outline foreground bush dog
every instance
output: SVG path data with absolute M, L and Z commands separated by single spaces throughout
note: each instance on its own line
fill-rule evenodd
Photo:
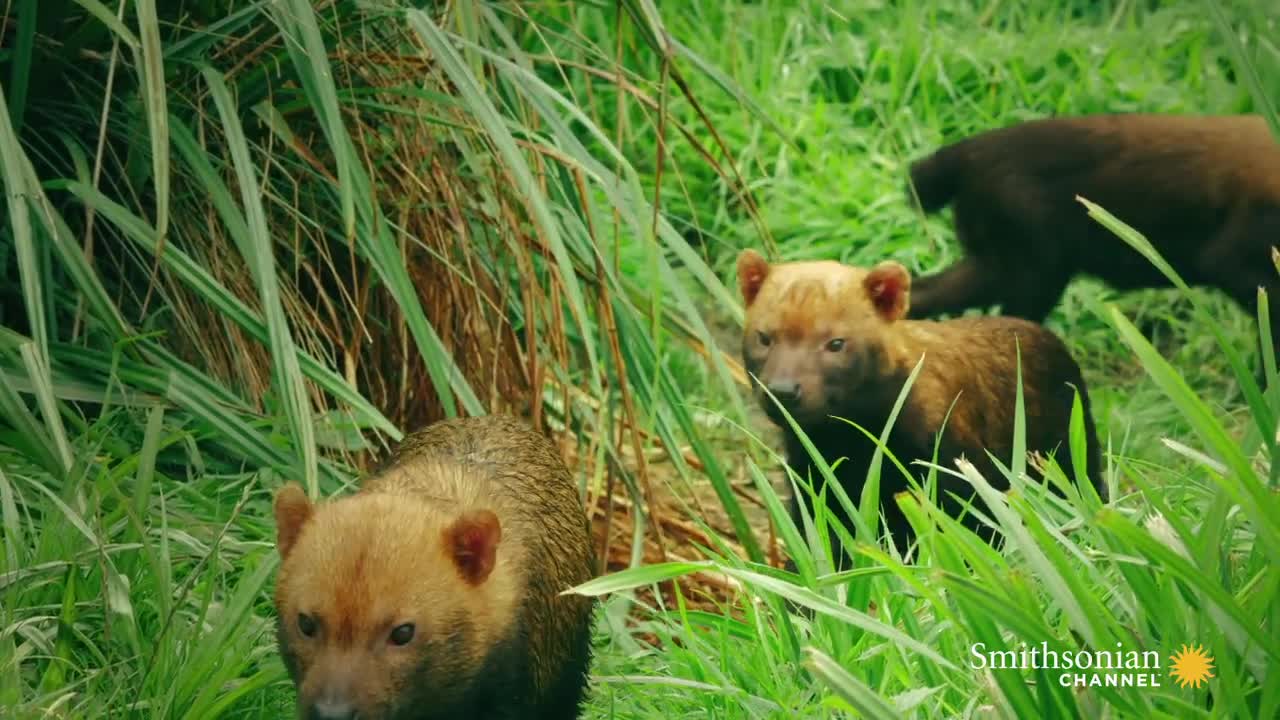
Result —
M 275 497 L 275 513 L 282 564 L 275 593 L 280 648 L 298 691 L 299 716 L 306 719 L 358 718 L 362 720 L 577 718 L 586 686 L 590 651 L 591 599 L 558 593 L 591 578 L 593 563 L 589 527 L 576 487 L 554 446 L 514 417 L 490 416 L 441 422 L 406 437 L 390 464 L 367 480 L 358 494 L 314 506 L 296 483 L 285 486 Z
M 828 261 L 769 264 L 757 251 L 744 250 L 737 260 L 737 274 L 746 309 L 743 363 L 800 426 L 829 465 L 845 459 L 833 472 L 854 503 L 858 503 L 876 444 L 840 417 L 879 436 L 911 371 L 925 354 L 925 362 L 888 438 L 888 450 L 920 478 L 926 470 L 912 461 L 932 459 L 938 430 L 943 430 L 938 450 L 938 465 L 954 470 L 954 460 L 963 455 L 998 489 L 1009 485 L 983 449 L 991 451 L 1003 464 L 1011 460 L 1018 362 L 1014 340 L 1020 345 L 1026 426 L 1026 449 L 1054 455 L 1069 477 L 1075 478 L 1068 448 L 1070 418 L 1075 389 L 1080 393 L 1088 442 L 1086 474 L 1102 495 L 1101 460 L 1087 393 L 1078 366 L 1058 337 L 1038 324 L 1007 317 L 967 317 L 942 322 L 907 320 L 910 279 L 905 267 L 888 261 L 868 270 Z M 880 496 L 885 525 L 899 551 L 905 551 L 914 534 L 892 495 L 910 487 L 900 471 L 886 459 L 882 466 Z M 760 392 L 763 408 L 784 431 L 786 459 L 801 479 L 823 482 L 805 449 L 768 396 Z M 954 518 L 963 508 L 951 495 L 970 500 L 974 490 L 965 480 L 938 472 L 938 502 Z M 854 527 L 830 491 L 826 505 L 851 533 Z M 965 522 L 990 541 L 994 534 L 973 519 Z M 790 504 L 792 519 L 803 529 L 795 497 Z
M 1077 195 L 1096 203 L 1143 234 L 1188 284 L 1217 287 L 1256 317 L 1256 290 L 1265 287 L 1272 307 L 1280 300 L 1280 278 L 1271 259 L 1272 246 L 1280 242 L 1280 147 L 1263 118 L 1256 116 L 1209 117 L 1120 114 L 1037 120 L 979 134 L 943 148 L 911 165 L 910 179 L 923 211 L 931 213 L 953 204 L 956 235 L 967 257 L 941 272 L 915 280 L 912 317 L 931 317 L 999 303 L 1004 314 L 1042 322 L 1060 299 L 1069 281 L 1077 274 L 1093 275 L 1119 290 L 1170 286 L 1156 267 L 1087 214 Z M 1271 311 L 1273 337 L 1280 341 L 1280 312 Z

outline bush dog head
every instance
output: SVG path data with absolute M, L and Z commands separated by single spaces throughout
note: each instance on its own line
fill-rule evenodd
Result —
M 301 718 L 397 718 L 421 715 L 413 708 L 448 703 L 451 688 L 463 688 L 482 664 L 472 649 L 486 645 L 478 636 L 505 625 L 487 616 L 509 611 L 514 599 L 502 573 L 494 573 L 503 531 L 496 513 L 482 508 L 465 510 L 452 517 L 410 497 L 371 492 L 313 505 L 299 485 L 288 484 L 276 494 L 274 509 L 282 564 L 276 592 L 281 647 L 297 688 Z
M 766 388 L 802 427 L 823 422 L 832 413 L 862 406 L 879 406 L 884 391 L 875 381 L 883 378 L 888 352 L 896 344 L 890 327 L 906 316 L 909 302 L 910 277 L 905 267 L 893 261 L 883 262 L 868 270 L 828 261 L 800 262 L 772 265 L 754 249 L 743 250 L 737 260 L 738 283 L 746 308 L 743 355 L 747 370 L 758 378 L 757 390 L 764 409 L 774 421 L 785 425 L 774 403 L 759 387 Z

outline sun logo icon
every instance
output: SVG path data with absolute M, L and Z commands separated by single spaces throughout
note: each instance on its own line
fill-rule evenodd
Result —
M 1206 654 L 1202 646 L 1190 647 L 1184 644 L 1179 652 L 1174 654 L 1170 660 L 1170 675 L 1184 688 L 1190 685 L 1196 689 L 1200 688 L 1201 683 L 1214 676 L 1212 672 L 1213 659 Z

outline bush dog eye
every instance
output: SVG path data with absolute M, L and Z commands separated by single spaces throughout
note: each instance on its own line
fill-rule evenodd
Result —
M 298 629 L 305 637 L 314 637 L 317 631 L 317 624 L 313 617 L 304 613 L 299 613 L 297 620 Z
M 413 639 L 415 632 L 415 626 L 411 623 L 405 623 L 394 628 L 391 633 L 389 639 L 392 644 L 396 646 L 403 646 L 409 644 Z

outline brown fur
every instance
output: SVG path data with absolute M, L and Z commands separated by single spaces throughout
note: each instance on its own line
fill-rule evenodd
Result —
M 434 718 L 577 718 L 589 663 L 591 599 L 558 594 L 591 578 L 593 562 L 588 523 L 575 485 L 553 445 L 521 422 L 503 415 L 439 422 L 406 437 L 390 464 L 370 478 L 356 495 L 313 505 L 297 484 L 286 485 L 276 496 L 275 511 L 282 562 L 275 595 L 281 649 L 298 689 L 301 718 L 417 719 Z M 413 640 L 400 647 L 391 641 L 391 632 L 406 623 L 414 624 Z M 303 614 L 317 627 L 311 638 L 304 634 Z
M 1079 273 L 1096 277 L 1121 290 L 1169 286 L 1167 279 L 1147 260 L 1091 217 L 1076 196 L 1095 202 L 1143 234 L 1188 284 L 1219 288 L 1256 317 L 1256 289 L 1264 287 L 1273 306 L 1280 297 L 1280 279 L 1271 260 L 1272 247 L 1280 242 L 1280 145 L 1260 116 L 1180 116 L 1125 114 L 1045 119 L 982 133 L 952 144 L 913 164 L 910 180 L 926 213 L 953 204 L 956 232 L 967 257 L 940 272 L 917 279 L 912 317 L 925 318 L 999 304 L 1004 314 L 1042 322 L 1060 299 L 1069 281 Z M 1271 312 L 1273 337 L 1280 341 L 1280 312 Z
M 747 305 L 743 354 L 745 366 L 783 404 L 829 464 L 847 458 L 835 473 L 855 504 L 860 496 L 875 445 L 860 432 L 833 417 L 853 421 L 878 437 L 909 374 L 923 355 L 925 362 L 889 438 L 888 449 L 903 464 L 932 459 L 935 435 L 945 425 L 937 461 L 947 468 L 961 455 L 972 461 L 994 486 L 1007 489 L 1009 483 L 988 459 L 986 449 L 1006 464 L 1011 460 L 1018 356 L 1015 341 L 1020 345 L 1028 449 L 1050 454 L 1074 477 L 1067 446 L 1074 390 L 1080 391 L 1089 446 L 1085 474 L 1102 494 L 1100 457 L 1087 392 L 1078 367 L 1061 340 L 1043 327 L 1023 320 L 1000 317 L 963 318 L 944 322 L 906 320 L 910 299 L 910 277 L 901 265 L 888 261 L 868 270 L 832 262 L 800 262 L 771 265 L 755 251 L 745 250 L 738 259 L 739 286 Z M 881 478 L 882 512 L 897 547 L 903 551 L 914 533 L 890 497 L 908 486 L 900 472 L 886 461 Z M 786 436 L 788 462 L 802 478 L 821 479 L 771 399 L 761 393 L 761 403 Z M 939 501 L 954 514 L 959 507 L 944 498 L 948 490 L 968 499 L 973 490 L 964 481 L 939 473 Z M 827 502 L 850 533 L 853 527 L 832 499 Z M 792 513 L 799 524 L 798 507 L 793 498 Z

